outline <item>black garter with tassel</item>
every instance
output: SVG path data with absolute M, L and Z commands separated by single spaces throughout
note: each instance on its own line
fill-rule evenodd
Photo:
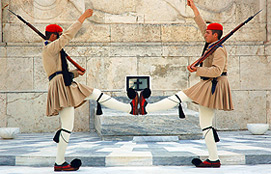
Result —
M 103 94 L 104 93 L 101 93 L 97 100 L 97 104 L 96 115 L 102 115 L 103 114 L 100 103 L 99 102 L 99 101 L 101 98 Z
M 67 130 L 63 129 L 59 129 L 56 133 L 53 139 L 53 141 L 56 141 L 54 142 L 59 143 L 59 139 L 61 131 L 67 132 L 67 133 L 71 134 L 71 132 Z M 65 141 L 65 140 L 64 139 L 64 141 Z
M 176 93 L 175 95 L 179 101 L 178 112 L 179 110 L 179 118 L 184 119 L 185 118 L 185 114 L 184 113 L 181 105 L 182 101 Z
M 203 129 L 202 130 L 202 131 L 209 130 L 207 129 L 212 129 L 213 130 L 213 134 L 215 142 L 219 142 L 220 140 L 218 135 L 216 129 L 215 129 L 211 126 Z

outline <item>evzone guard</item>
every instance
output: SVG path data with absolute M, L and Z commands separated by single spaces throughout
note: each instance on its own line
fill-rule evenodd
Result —
M 74 121 L 74 108 L 78 107 L 86 101 L 90 99 L 95 100 L 106 107 L 137 115 L 136 110 L 138 103 L 138 98 L 136 98 L 136 92 L 132 90 L 129 91 L 129 97 L 133 101 L 129 104 L 122 103 L 101 92 L 100 90 L 86 86 L 72 80 L 75 78 L 85 73 L 77 69 L 69 71 L 66 58 L 67 55 L 63 49 L 64 46 L 68 44 L 70 40 L 74 38 L 75 34 L 78 32 L 86 18 L 92 17 L 93 11 L 94 10 L 88 9 L 65 31 L 57 24 L 51 24 L 47 26 L 45 30 L 46 34 L 46 40 L 42 52 L 43 67 L 49 79 L 46 114 L 48 116 L 55 116 L 59 114 L 61 122 L 61 129 L 55 134 L 54 141 L 57 142 L 57 151 L 54 169 L 56 171 L 77 171 L 81 165 L 81 159 L 75 159 L 69 164 L 65 159 L 65 153 L 70 137 L 70 135 L 73 129 Z
M 199 105 L 199 120 L 205 141 L 209 154 L 209 158 L 204 161 L 197 159 L 193 159 L 192 162 L 196 167 L 220 167 L 221 165 L 218 155 L 216 143 L 219 139 L 215 130 L 212 125 L 212 121 L 216 110 L 222 110 L 229 111 L 234 109 L 232 99 L 231 92 L 227 76 L 227 61 L 228 59 L 227 52 L 223 44 L 221 45 L 210 55 L 204 61 L 201 67 L 191 66 L 188 67 L 189 71 L 196 72 L 196 75 L 201 77 L 201 81 L 189 88 L 179 92 L 175 95 L 169 97 L 155 103 L 149 103 L 145 100 L 150 94 L 149 88 L 141 92 L 139 100 L 139 114 L 144 115 L 151 112 L 169 109 L 179 105 L 180 113 L 180 118 L 185 118 L 181 108 L 180 103 L 184 101 L 187 102 L 193 102 Z M 194 20 L 198 26 L 206 42 L 209 46 L 209 49 L 214 44 L 219 41 L 223 33 L 223 25 L 216 23 L 212 23 L 207 26 L 205 22 L 202 18 L 197 8 L 192 0 L 188 0 L 187 3 L 193 11 L 195 16 Z

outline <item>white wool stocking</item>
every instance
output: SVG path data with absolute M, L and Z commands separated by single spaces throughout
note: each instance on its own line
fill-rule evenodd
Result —
M 209 154 L 209 160 L 214 161 L 219 159 L 217 151 L 217 147 L 215 142 L 213 134 L 213 130 L 212 129 L 208 129 L 204 131 L 203 132 L 203 136 L 205 137 L 205 141 Z M 199 113 L 200 125 L 201 129 L 203 129 L 212 126 L 212 122 L 214 115 L 215 110 L 213 109 L 208 108 L 203 106 L 200 106 L 199 109 Z
M 165 110 L 170 109 L 174 107 L 180 103 L 180 102 L 177 97 L 174 95 L 172 96 L 171 96 L 155 103 L 148 103 L 145 108 L 147 113 L 161 110 Z M 192 101 L 191 99 L 186 96 L 186 94 L 185 94 L 181 91 L 176 94 L 176 95 L 180 96 L 179 97 L 182 101 L 183 102 L 187 102 Z
M 57 145 L 57 151 L 56 160 L 56 164 L 60 165 L 64 163 L 65 161 L 65 154 L 68 143 L 69 142 L 70 134 L 64 131 L 61 131 L 59 139 L 59 143 Z M 63 108 L 59 113 L 61 121 L 61 128 L 66 130 L 72 132 L 74 123 L 74 107 L 65 107 L 67 108 Z
M 99 102 L 100 104 L 109 108 L 121 111 L 129 113 L 131 110 L 131 106 L 130 104 L 126 104 L 116 100 L 116 99 L 113 98 L 105 94 L 103 94 L 101 98 L 100 97 Z M 87 99 L 85 100 L 90 99 L 97 101 L 97 100 L 101 94 L 102 92 L 98 89 L 94 89 L 91 95 L 86 98 Z

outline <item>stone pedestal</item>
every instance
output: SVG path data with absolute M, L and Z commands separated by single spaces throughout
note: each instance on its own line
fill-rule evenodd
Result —
M 103 115 L 95 115 L 95 128 L 99 136 L 104 140 L 132 140 L 134 136 L 177 136 L 181 139 L 199 139 L 203 136 L 199 127 L 199 123 L 198 112 L 197 112 L 184 108 L 184 112 L 187 118 L 181 120 L 178 115 L 178 111 L 176 107 L 174 109 L 158 112 L 151 113 L 143 116 L 141 115 L 136 116 L 121 112 L 109 109 L 103 109 Z

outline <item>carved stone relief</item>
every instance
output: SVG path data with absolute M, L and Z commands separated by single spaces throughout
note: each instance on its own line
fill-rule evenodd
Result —
M 192 18 L 193 16 L 192 10 L 186 5 L 186 0 L 79 0 L 38 0 L 22 0 L 17 2 L 19 8 L 34 19 L 39 21 L 46 21 L 58 18 L 59 20 L 63 19 L 67 22 L 66 14 L 75 13 L 82 13 L 87 8 L 94 8 L 94 16 L 90 20 L 96 23 L 183 23 L 188 18 Z M 201 12 L 206 18 L 207 21 L 213 21 L 226 22 L 233 18 L 236 13 L 237 4 L 236 0 L 222 1 L 215 1 L 209 0 L 203 1 L 195 0 L 195 2 Z
M 79 0 L 81 1 L 75 0 L 45 0 L 47 1 L 41 0 L 19 0 L 21 1 L 16 1 L 14 4 L 18 6 L 23 13 L 29 17 L 30 17 L 36 22 L 46 22 L 51 21 L 62 22 L 73 21 L 77 18 L 70 18 L 70 16 L 72 16 L 79 17 L 77 16 L 85 11 L 85 4 L 84 0 Z M 76 15 L 72 14 L 76 13 Z
M 91 8 L 95 10 L 93 16 L 94 17 L 87 19 L 95 24 L 107 24 L 118 23 L 133 24 L 138 23 L 153 24 L 194 23 L 193 19 L 194 15 L 191 9 L 187 5 L 185 0 L 79 0 L 81 1 L 75 0 L 21 0 L 14 2 L 14 7 L 19 8 L 18 12 L 22 12 L 32 18 L 31 20 L 39 23 L 58 22 L 65 23 L 74 21 L 79 15 L 83 13 L 86 8 Z M 259 0 L 255 2 L 251 0 L 245 2 L 234 0 L 222 1 L 203 0 L 205 1 L 195 0 L 195 3 L 204 18 L 207 22 L 232 23 L 238 23 L 243 22 L 246 18 L 255 13 L 261 8 L 265 7 L 266 3 L 264 0 Z
M 63 12 L 67 2 L 66 0 L 45 0 L 47 1 L 39 0 L 20 0 L 22 1 L 18 1 L 20 8 L 27 14 L 33 18 L 37 20 L 47 20 L 52 19 L 58 16 Z
M 115 2 L 114 8 L 108 6 L 109 2 L 104 0 L 100 1 L 93 0 L 92 3 L 95 13 L 93 21 L 97 23 L 184 23 L 186 18 L 192 18 L 193 14 L 190 8 L 186 4 L 186 0 L 132 0 L 126 1 L 126 3 Z M 236 9 L 236 4 L 235 0 L 231 0 L 226 2 L 222 1 L 215 1 L 216 3 L 210 0 L 202 2 L 200 1 L 196 2 L 199 9 L 205 17 L 206 15 L 209 21 L 214 21 L 225 22 L 229 20 L 235 13 Z M 129 4 L 135 4 L 135 10 L 133 7 L 126 5 Z M 120 1 L 124 0 L 117 0 Z

